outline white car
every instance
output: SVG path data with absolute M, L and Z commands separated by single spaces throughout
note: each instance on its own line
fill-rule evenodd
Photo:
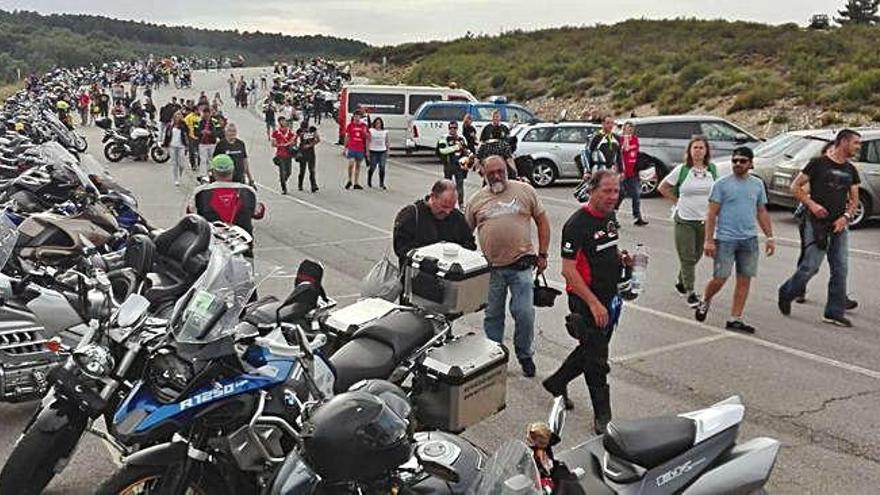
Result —
M 575 162 L 575 158 L 583 151 L 594 133 L 602 126 L 586 122 L 561 122 L 557 123 L 542 123 L 521 126 L 512 134 L 517 138 L 516 157 L 531 156 L 532 166 L 529 179 L 535 187 L 547 187 L 559 179 L 579 179 L 582 175 L 580 168 Z
M 408 152 L 427 149 L 432 150 L 436 148 L 438 141 L 448 134 L 448 122 L 453 121 L 460 123 L 465 115 L 469 113 L 473 118 L 473 124 L 479 134 L 485 126 L 491 122 L 493 112 L 497 110 L 501 113 L 502 121 L 511 128 L 512 133 L 519 124 L 531 123 L 536 121 L 536 117 L 532 111 L 520 105 L 508 103 L 499 100 L 494 102 L 464 102 L 442 101 L 427 102 L 419 108 L 409 126 L 406 147 Z

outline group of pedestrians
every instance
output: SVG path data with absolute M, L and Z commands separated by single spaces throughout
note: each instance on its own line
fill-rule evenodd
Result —
M 378 169 L 379 188 L 386 190 L 386 165 L 390 142 L 388 132 L 385 128 L 384 121 L 378 117 L 370 121 L 362 110 L 358 109 L 353 114 L 345 130 L 343 145 L 343 156 L 348 160 L 346 189 L 362 190 L 363 188 L 360 184 L 360 174 L 361 166 L 365 161 L 368 165 L 367 176 L 367 186 L 373 189 L 373 180 L 374 174 Z

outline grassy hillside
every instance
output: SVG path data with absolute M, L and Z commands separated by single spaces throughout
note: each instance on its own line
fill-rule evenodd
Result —
M 626 112 L 648 105 L 661 114 L 681 113 L 705 108 L 707 100 L 717 101 L 724 114 L 762 108 L 784 101 L 794 106 L 820 107 L 835 112 L 857 113 L 875 121 L 880 118 L 880 27 L 846 27 L 825 31 L 808 31 L 793 24 L 772 26 L 754 23 L 679 19 L 662 21 L 632 20 L 613 25 L 587 28 L 563 28 L 529 32 L 516 31 L 499 36 L 462 38 L 451 42 L 420 43 L 378 48 L 366 52 L 365 61 L 376 63 L 386 56 L 405 82 L 445 84 L 452 80 L 480 95 L 505 94 L 523 102 L 532 99 L 601 97 L 617 112 Z
M 15 80 L 19 68 L 23 74 L 47 69 L 55 65 L 66 66 L 77 66 L 138 57 L 153 53 L 158 56 L 190 54 L 213 56 L 244 56 L 250 65 L 301 56 L 353 57 L 369 46 L 359 41 L 322 36 L 289 36 L 277 34 L 255 33 L 175 27 L 86 15 L 44 15 L 23 11 L 9 12 L 0 10 L 0 84 Z

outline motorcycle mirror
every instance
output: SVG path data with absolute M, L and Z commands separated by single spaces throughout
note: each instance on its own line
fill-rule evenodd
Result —
M 559 396 L 554 399 L 554 402 L 550 412 L 548 423 L 552 432 L 561 438 L 564 429 L 566 416 L 565 401 L 564 396 Z
M 118 326 L 123 327 L 130 327 L 134 325 L 146 315 L 151 303 L 146 298 L 139 294 L 130 294 L 118 309 L 116 319 Z

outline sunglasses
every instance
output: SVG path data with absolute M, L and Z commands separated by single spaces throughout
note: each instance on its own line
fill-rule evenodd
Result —
M 750 163 L 750 160 L 747 158 L 733 158 L 732 161 L 733 164 L 746 164 Z
M 455 130 L 459 128 L 456 126 L 449 126 L 448 129 L 453 130 Z

